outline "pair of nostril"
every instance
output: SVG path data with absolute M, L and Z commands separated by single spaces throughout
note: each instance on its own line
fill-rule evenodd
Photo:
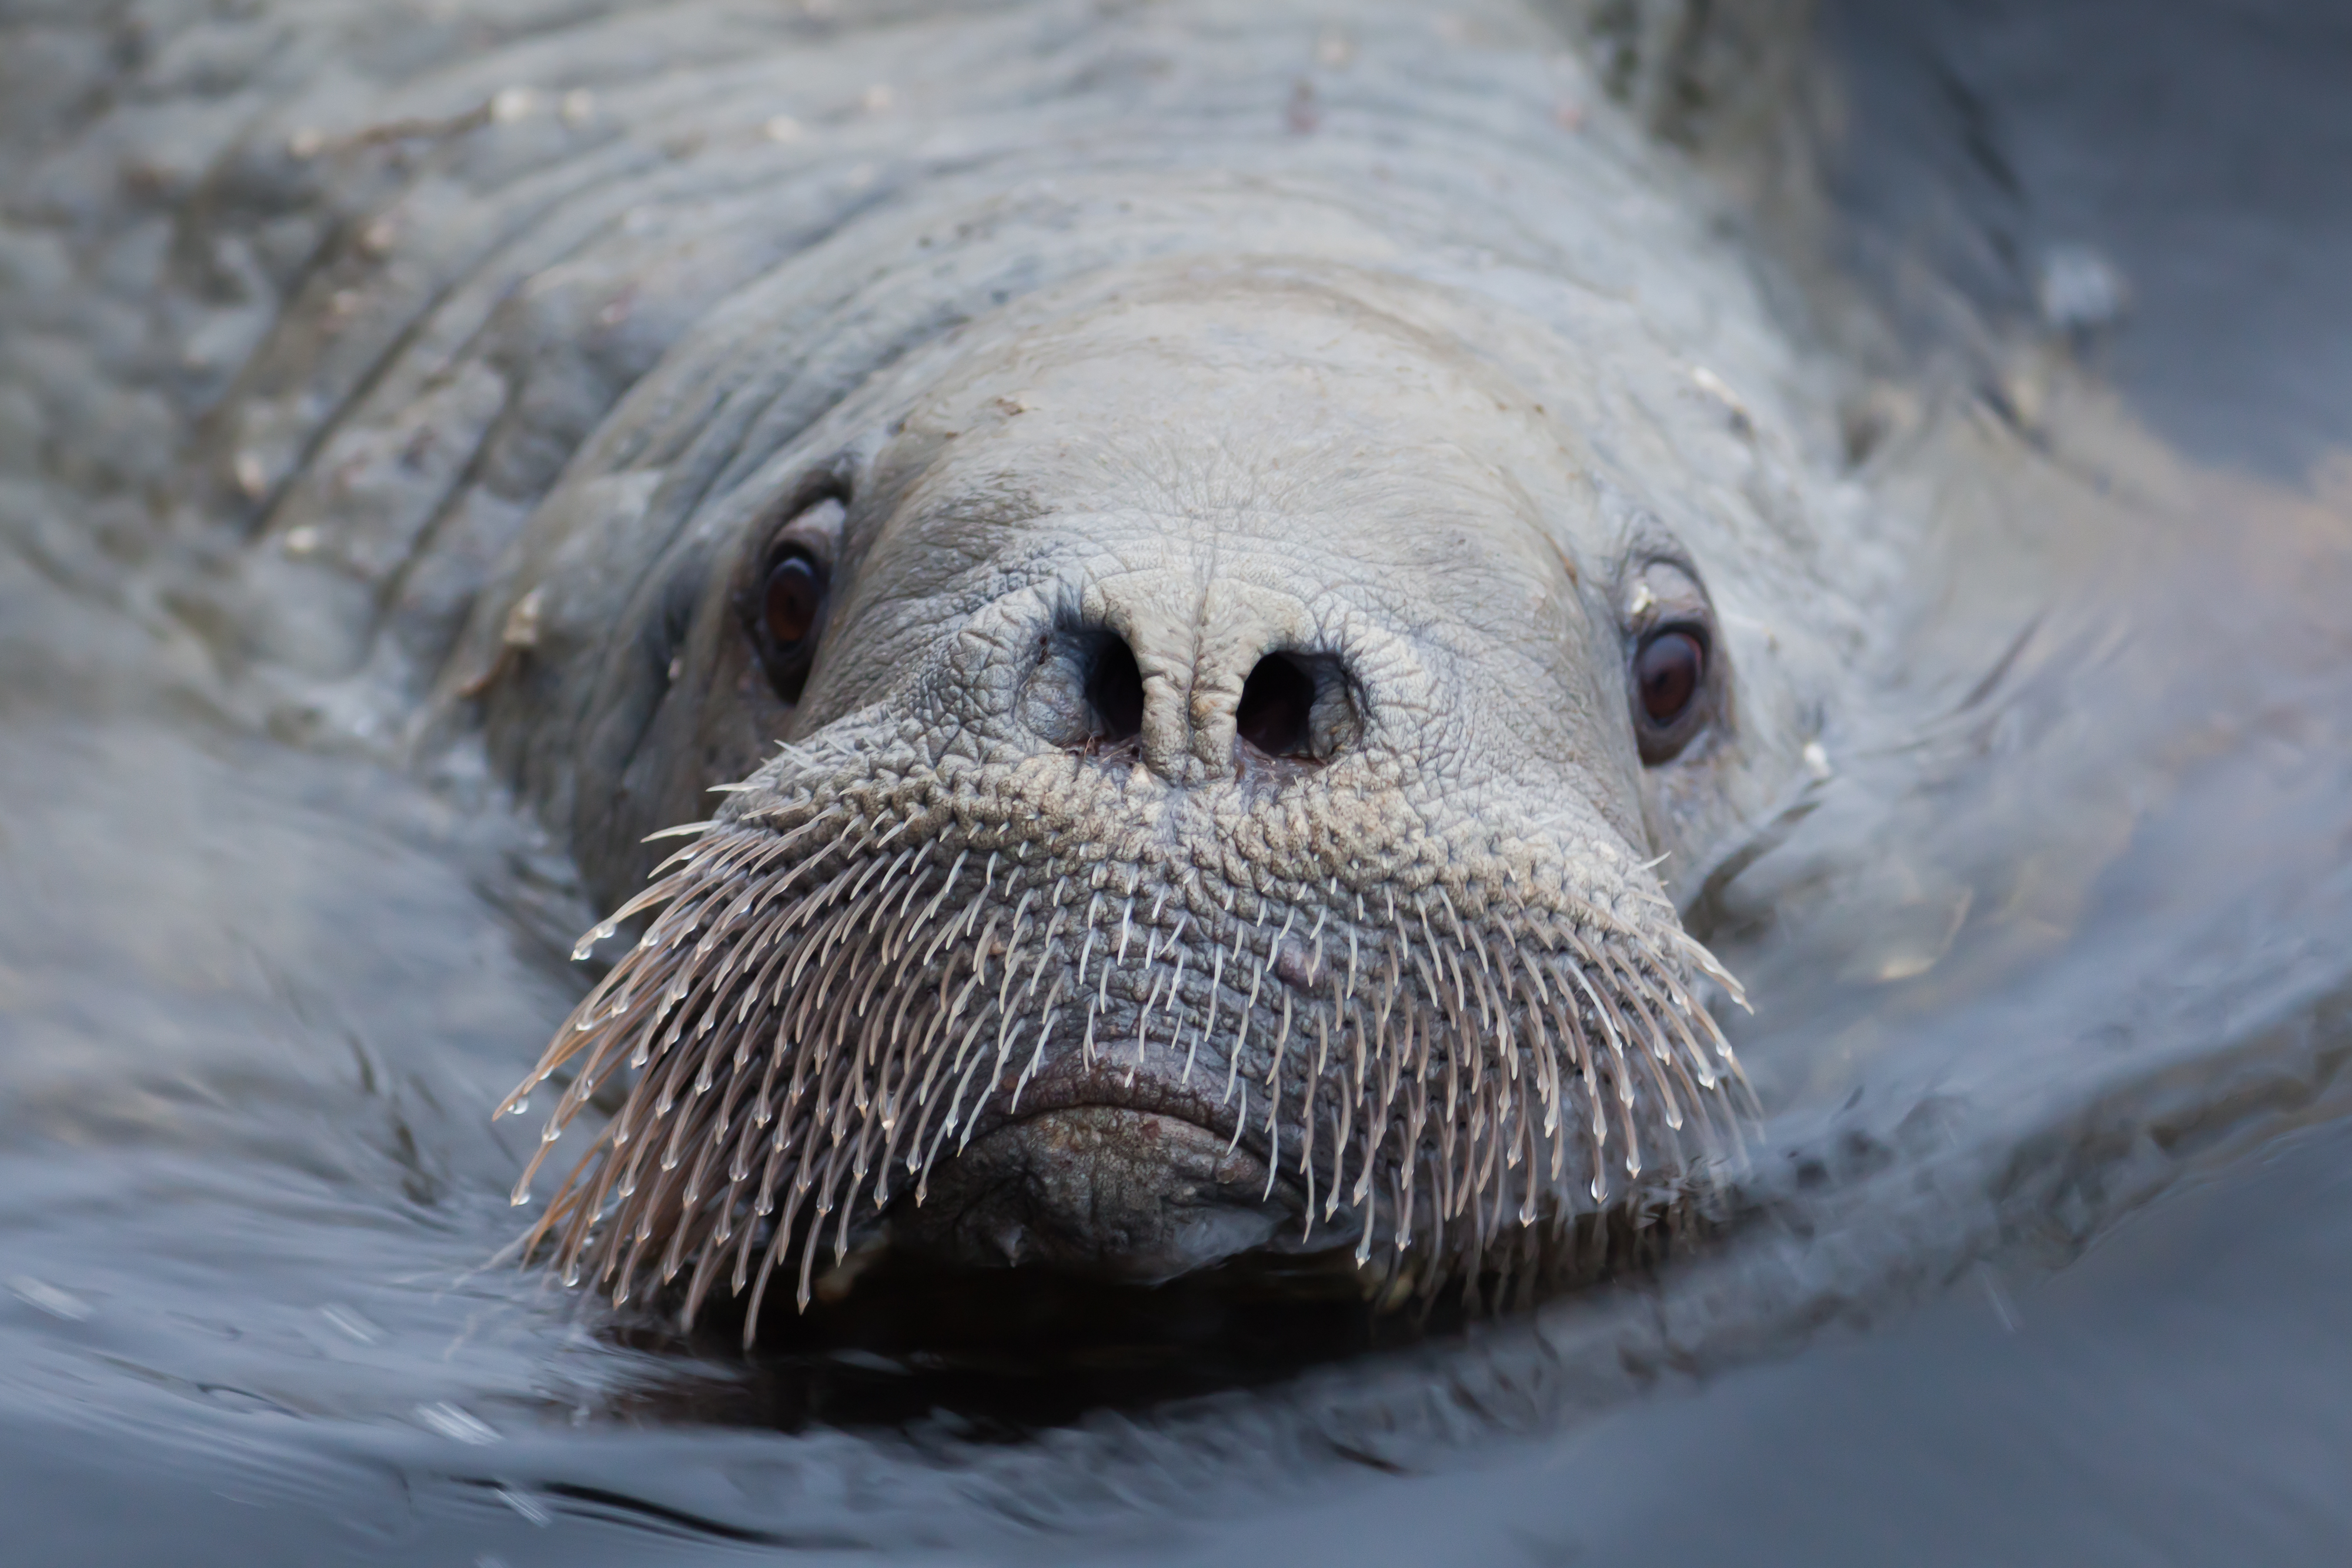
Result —
M 1260 659 L 1244 684 L 1235 713 L 1236 731 L 1242 740 L 1268 757 L 1306 758 L 1311 755 L 1310 718 L 1315 696 L 1315 678 L 1297 660 L 1279 653 Z M 1134 654 L 1125 641 L 1114 635 L 1104 638 L 1095 650 L 1086 688 L 1101 736 L 1113 744 L 1131 739 L 1140 734 L 1144 705 L 1143 683 Z

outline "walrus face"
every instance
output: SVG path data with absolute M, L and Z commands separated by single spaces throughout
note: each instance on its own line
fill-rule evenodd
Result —
M 803 1302 L 817 1254 L 873 1228 L 965 1262 L 1055 1262 L 1150 1281 L 1258 1246 L 1355 1245 L 1359 1260 L 1429 1259 L 1424 1280 L 1528 1255 L 1544 1231 L 1655 1183 L 1685 1182 L 1731 1134 L 1732 1057 L 1694 992 L 1694 975 L 1722 973 L 1680 926 L 1653 873 L 1657 770 L 1706 749 L 1728 723 L 1728 680 L 1697 574 L 1664 538 L 1612 526 L 1560 434 L 1482 365 L 1417 325 L 1304 285 L 1251 283 L 1119 298 L 967 356 L 909 407 L 851 482 L 830 477 L 747 529 L 704 591 L 704 727 L 787 721 L 784 741 L 621 919 L 656 910 L 641 941 L 582 1007 L 530 1082 L 577 1059 L 549 1137 L 625 1065 L 641 1070 L 629 1099 L 541 1221 L 616 1291 L 690 1270 L 688 1312 L 720 1276 L 756 1293 L 795 1249 Z

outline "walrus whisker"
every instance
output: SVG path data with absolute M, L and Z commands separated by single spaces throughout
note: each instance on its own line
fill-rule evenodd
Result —
M 1235 915 L 1224 889 L 1227 932 L 1197 923 L 1171 881 L 1105 898 L 1020 840 L 961 838 L 955 820 L 908 806 L 887 813 L 811 807 L 771 828 L 706 830 L 691 858 L 664 876 L 647 937 L 599 981 L 502 1113 L 570 1061 L 580 1065 L 518 1187 L 518 1197 L 611 1063 L 626 1056 L 641 1076 L 531 1230 L 532 1247 L 561 1232 L 557 1266 L 572 1279 L 597 1231 L 596 1270 L 623 1302 L 642 1285 L 685 1279 L 683 1321 L 691 1321 L 722 1271 L 757 1304 L 797 1232 L 803 1307 L 818 1241 L 798 1215 L 824 1219 L 835 1257 L 846 1256 L 855 1197 L 885 1213 L 902 1166 L 919 1204 L 944 1156 L 969 1149 L 991 1104 L 1014 1116 L 1059 1043 L 1087 1067 L 1118 969 L 1134 1048 L 1121 1071 L 1129 1084 L 1163 1045 L 1187 1085 L 1205 1048 L 1226 1051 L 1227 1155 L 1255 1128 L 1266 1164 L 1262 1202 L 1291 1168 L 1304 1187 L 1301 1237 L 1351 1210 L 1356 1257 L 1368 1260 L 1379 1228 L 1410 1250 L 1420 1166 L 1435 1174 L 1435 1212 L 1465 1260 L 1486 1257 L 1510 1216 L 1523 1230 L 1559 1207 L 1571 1141 L 1592 1149 L 1592 1202 L 1609 1187 L 1601 1150 L 1620 1138 L 1629 1178 L 1643 1176 L 1642 1118 L 1672 1134 L 1710 1099 L 1727 1045 L 1659 952 L 1597 920 L 1580 935 L 1571 897 L 1548 894 L 1539 919 L 1510 894 L 1475 919 L 1451 887 L 1432 884 L 1401 905 L 1389 884 L 1387 936 L 1368 928 L 1365 890 L 1329 877 Z M 1119 937 L 1095 961 L 1108 902 L 1119 904 Z M 1582 1012 L 1608 1044 L 1608 1072 L 1588 1047 Z M 1571 1137 L 1570 1072 L 1591 1113 Z M 1264 988 L 1277 959 L 1307 986 Z M 1507 1276 L 1528 1255 L 1515 1244 L 1491 1253 Z M 1223 977 L 1249 947 L 1249 980 Z M 1073 989 L 1088 998 L 1082 1022 L 1065 1004 Z M 1231 989 L 1230 1041 L 1218 1034 Z M 984 849 L 977 888 L 965 877 Z

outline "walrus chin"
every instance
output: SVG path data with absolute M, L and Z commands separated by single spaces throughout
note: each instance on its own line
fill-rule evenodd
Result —
M 876 1228 L 957 1263 L 1047 1263 L 1150 1283 L 1257 1247 L 1336 1248 L 1352 1241 L 1359 1268 L 1392 1270 L 1419 1251 L 1423 1281 L 1527 1267 L 1581 1214 L 1705 1181 L 1737 1152 L 1744 1083 L 1694 979 L 1738 989 L 1623 855 L 1614 899 L 1570 884 L 1570 857 L 1495 825 L 1376 842 L 1323 830 L 1217 866 L 1181 831 L 1135 851 L 1133 780 L 1087 755 L 1019 765 L 893 754 L 867 716 L 779 756 L 631 903 L 582 940 L 580 956 L 642 915 L 645 933 L 575 1011 L 502 1114 L 565 1068 L 571 1074 L 514 1198 L 601 1085 L 626 1068 L 635 1082 L 550 1202 L 526 1245 L 550 1240 L 567 1282 L 592 1275 L 619 1302 L 682 1276 L 688 1322 L 719 1279 L 750 1296 L 746 1344 L 778 1266 L 793 1264 L 803 1309 L 823 1252 L 838 1260 Z

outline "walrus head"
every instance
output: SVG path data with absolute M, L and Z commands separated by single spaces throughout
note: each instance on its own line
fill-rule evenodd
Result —
M 507 1109 L 568 1067 L 549 1143 L 613 1080 L 635 1083 L 540 1220 L 568 1272 L 592 1271 L 617 1298 L 684 1274 L 688 1314 L 719 1279 L 758 1298 L 781 1263 L 806 1302 L 816 1260 L 876 1229 L 965 1262 L 1052 1263 L 1152 1281 L 1260 1246 L 1354 1247 L 1360 1263 L 1424 1260 L 1421 1279 L 1475 1271 L 1580 1216 L 1693 1180 L 1736 1145 L 1737 1066 L 1700 997 L 1733 984 L 1682 925 L 1655 873 L 1738 753 L 1731 667 L 1700 570 L 1663 527 L 1611 494 L 1559 420 L 1463 340 L 1425 292 L 1329 267 L 1144 270 L 944 342 L 735 489 L 635 597 L 637 624 L 601 629 L 595 727 L 629 732 L 606 772 L 576 787 L 589 873 L 618 883 L 639 873 L 629 845 L 716 787 L 725 804 L 587 944 L 643 917 L 642 936 L 588 997 Z

